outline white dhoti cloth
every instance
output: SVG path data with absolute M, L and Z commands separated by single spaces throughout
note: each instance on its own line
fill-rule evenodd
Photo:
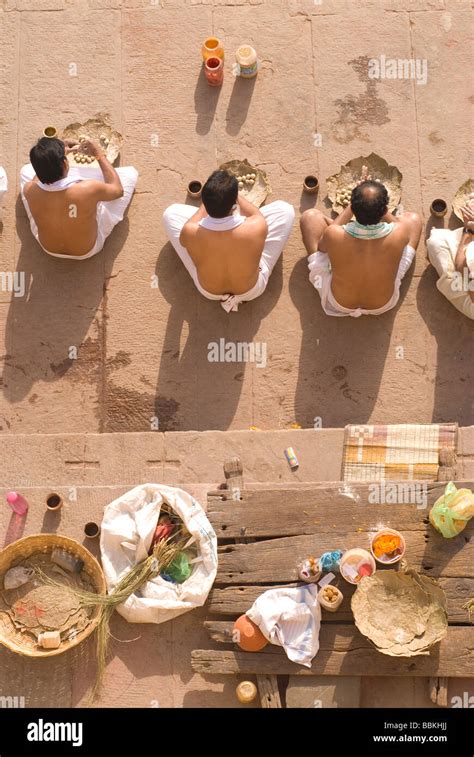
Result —
M 395 307 L 400 297 L 400 287 L 402 279 L 410 267 L 416 254 L 416 250 L 411 245 L 406 245 L 403 251 L 394 285 L 394 291 L 392 297 L 384 306 L 372 310 L 360 308 L 349 309 L 339 304 L 335 299 L 331 290 L 332 273 L 328 254 L 320 251 L 314 253 L 308 257 L 309 279 L 320 294 L 322 306 L 325 313 L 330 316 L 342 317 L 346 316 L 357 317 L 364 315 L 380 315 Z
M 53 257 L 72 260 L 83 260 L 92 257 L 101 251 L 107 238 L 118 223 L 122 221 L 126 210 L 131 200 L 138 178 L 138 171 L 133 167 L 120 167 L 116 169 L 123 187 L 123 196 L 115 200 L 97 203 L 97 237 L 94 247 L 87 253 L 82 256 L 56 253 L 46 250 L 40 242 L 38 228 L 30 210 L 23 191 L 26 184 L 34 178 L 35 172 L 31 164 L 27 164 L 20 170 L 20 192 L 30 223 L 32 234 L 45 252 Z M 68 175 L 71 184 L 81 180 L 94 180 L 105 181 L 100 169 L 71 166 Z
M 293 206 L 283 201 L 275 201 L 267 206 L 262 207 L 261 211 L 268 225 L 268 232 L 259 265 L 259 272 L 257 281 L 253 288 L 245 293 L 236 295 L 232 294 L 217 295 L 207 292 L 200 284 L 196 267 L 185 247 L 180 243 L 179 239 L 183 226 L 197 211 L 196 207 L 182 204 L 173 204 L 166 209 L 163 215 L 163 221 L 166 232 L 169 239 L 194 282 L 197 289 L 205 297 L 211 300 L 221 301 L 221 305 L 227 312 L 236 311 L 241 302 L 253 300 L 264 292 L 273 269 L 291 232 L 295 214 Z
M 438 289 L 451 303 L 455 308 L 469 318 L 474 320 L 474 303 L 469 294 L 469 287 L 474 292 L 474 240 L 468 244 L 466 254 L 467 268 L 464 274 L 455 270 L 455 258 L 463 233 L 463 228 L 454 230 L 433 228 L 427 243 L 429 260 L 437 271 L 439 278 L 436 285 Z

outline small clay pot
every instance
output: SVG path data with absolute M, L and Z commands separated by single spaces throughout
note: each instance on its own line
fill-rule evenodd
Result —
M 234 622 L 234 633 L 237 637 L 236 642 L 242 650 L 250 652 L 257 652 L 264 648 L 268 643 L 268 641 L 262 633 L 257 625 L 250 620 L 246 615 L 242 615 Z
M 442 198 L 438 198 L 432 201 L 430 208 L 430 211 L 434 216 L 439 217 L 443 217 L 446 215 L 448 208 L 447 204 Z
M 218 38 L 214 37 L 209 37 L 204 41 L 201 52 L 204 62 L 210 57 L 216 57 L 224 59 L 224 50 L 222 44 Z
M 48 511 L 56 511 L 62 508 L 63 502 L 62 498 L 56 493 L 50 493 L 46 499 L 46 506 Z
M 55 126 L 47 126 L 43 131 L 43 136 L 49 138 L 57 138 L 58 136 L 58 132 Z
M 192 180 L 188 185 L 187 192 L 190 197 L 197 198 L 201 197 L 202 189 L 202 183 L 198 180 Z
M 204 70 L 207 82 L 211 86 L 217 87 L 223 84 L 224 70 L 223 59 L 216 57 L 210 57 L 205 61 Z
M 316 176 L 312 175 L 309 175 L 304 178 L 303 187 L 304 191 L 311 194 L 318 192 L 319 186 L 319 182 Z
M 100 534 L 100 527 L 97 523 L 93 522 L 89 522 L 85 524 L 84 530 L 85 538 L 93 539 L 97 538 Z
M 239 702 L 244 703 L 250 703 L 256 698 L 257 694 L 257 687 L 253 682 L 249 681 L 242 681 L 236 688 L 236 695 Z

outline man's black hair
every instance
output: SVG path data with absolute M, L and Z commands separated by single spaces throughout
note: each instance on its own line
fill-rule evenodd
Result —
M 384 185 L 380 182 L 371 180 L 367 180 L 355 187 L 352 192 L 351 199 L 351 206 L 356 219 L 360 224 L 367 225 L 373 225 L 379 223 L 388 210 L 388 192 Z
M 64 172 L 65 148 L 64 144 L 60 139 L 43 137 L 42 136 L 30 151 L 30 161 L 37 175 L 41 182 L 48 184 L 55 182 L 63 178 Z
M 207 212 L 211 217 L 218 218 L 223 218 L 230 215 L 232 208 L 237 201 L 238 191 L 238 183 L 236 177 L 226 171 L 218 170 L 213 172 L 204 185 L 202 191 L 202 200 Z

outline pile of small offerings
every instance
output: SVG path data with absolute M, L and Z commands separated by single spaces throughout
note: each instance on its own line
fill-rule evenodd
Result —
M 87 143 L 85 145 L 87 138 L 84 134 L 79 137 L 79 146 L 78 150 L 73 153 L 74 161 L 78 164 L 89 164 L 93 163 L 96 159 L 93 155 L 89 153 Z M 99 143 L 102 149 L 105 151 L 107 150 L 109 144 L 109 140 L 106 135 L 102 134 L 99 137 Z

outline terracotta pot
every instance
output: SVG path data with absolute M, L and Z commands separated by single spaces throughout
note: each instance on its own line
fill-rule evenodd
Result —
M 312 194 L 318 192 L 319 188 L 319 182 L 316 176 L 312 175 L 309 175 L 304 178 L 303 187 L 304 191 Z
M 269 643 L 256 624 L 251 621 L 246 615 L 241 615 L 235 622 L 233 632 L 234 630 L 234 638 L 241 649 L 250 652 L 257 652 L 264 648 Z
M 189 196 L 195 198 L 200 198 L 202 191 L 202 183 L 197 180 L 193 180 L 188 184 L 187 191 Z
M 430 211 L 434 216 L 439 217 L 444 217 L 446 214 L 448 209 L 447 204 L 443 199 L 440 198 L 433 200 L 433 201 L 430 207 Z
M 93 539 L 97 538 L 100 534 L 100 527 L 97 523 L 93 522 L 89 522 L 85 524 L 84 531 L 85 537 L 89 539 Z
M 62 508 L 63 502 L 62 498 L 56 493 L 50 493 L 46 499 L 46 504 L 47 510 L 52 511 L 56 511 Z

